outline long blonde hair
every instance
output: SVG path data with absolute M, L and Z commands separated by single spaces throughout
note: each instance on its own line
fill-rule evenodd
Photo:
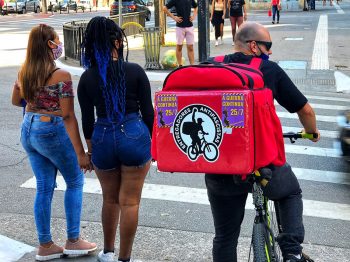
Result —
M 41 24 L 33 28 L 30 33 L 27 48 L 26 59 L 19 72 L 19 81 L 21 88 L 21 94 L 24 99 L 28 102 L 33 102 L 38 89 L 44 86 L 47 79 L 53 70 L 56 66 L 52 54 L 52 52 L 48 45 L 48 41 L 50 40 L 54 41 L 57 35 L 53 28 L 45 24 Z

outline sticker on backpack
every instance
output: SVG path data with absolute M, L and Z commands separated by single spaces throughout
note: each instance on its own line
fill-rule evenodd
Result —
M 219 115 L 211 108 L 202 104 L 192 104 L 185 107 L 180 111 L 177 114 L 174 120 L 173 129 L 172 131 L 174 140 L 179 149 L 185 154 L 186 154 L 191 161 L 195 161 L 202 155 L 207 162 L 215 162 L 219 156 L 219 148 L 223 138 L 223 126 Z

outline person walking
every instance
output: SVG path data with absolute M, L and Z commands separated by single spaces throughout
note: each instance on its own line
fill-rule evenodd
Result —
M 260 67 L 266 87 L 271 89 L 274 97 L 280 105 L 287 109 L 291 113 L 297 113 L 306 133 L 318 133 L 318 138 L 311 140 L 316 143 L 320 138 L 316 123 L 315 113 L 304 95 L 300 92 L 287 75 L 277 64 L 268 60 L 272 53 L 271 49 L 272 43 L 268 30 L 262 25 L 250 22 L 242 24 L 235 37 L 234 53 L 225 56 L 224 63 L 240 63 L 249 64 L 254 56 L 262 59 Z M 252 191 L 252 185 L 248 182 L 244 181 L 236 175 L 205 174 L 206 187 L 214 221 L 215 233 L 212 252 L 214 262 L 237 262 L 237 247 L 241 224 L 244 217 L 245 205 L 248 193 Z M 314 262 L 302 252 L 302 244 L 304 239 L 303 210 L 302 196 L 299 183 L 289 164 L 285 162 L 283 166 L 268 165 L 272 172 L 272 177 L 266 186 L 262 187 L 265 196 L 274 201 L 278 202 L 283 233 L 276 237 L 285 262 Z
M 194 63 L 194 31 L 193 22 L 197 15 L 197 4 L 195 0 L 171 0 L 163 7 L 163 11 L 176 22 L 176 55 L 178 66 L 182 66 L 182 50 L 183 42 L 186 38 L 187 52 L 188 58 L 191 65 L 195 64 Z M 176 16 L 169 11 L 169 10 L 175 6 L 177 14 Z M 191 14 L 191 8 L 194 8 L 192 17 Z
M 89 254 L 96 249 L 96 245 L 80 238 L 80 215 L 81 217 L 84 175 L 81 169 L 92 170 L 88 156 L 85 152 L 80 138 L 78 126 L 74 112 L 74 97 L 71 77 L 69 73 L 56 67 L 54 60 L 58 59 L 62 53 L 62 44 L 53 28 L 47 25 L 42 24 L 33 28 L 29 35 L 26 58 L 18 74 L 18 80 L 14 85 L 12 102 L 16 105 L 21 106 L 19 94 L 24 98 L 27 104 L 21 130 L 21 142 L 29 158 L 36 180 L 36 193 L 34 205 L 34 217 L 40 246 L 35 260 L 45 261 L 61 257 L 65 254 L 76 256 Z M 56 182 L 56 178 L 58 169 L 62 175 L 66 183 L 67 188 L 65 192 L 64 200 L 67 228 L 67 240 L 64 247 L 59 246 L 53 242 L 50 230 L 51 210 L 51 204 Z
M 212 8 L 210 20 L 215 29 L 215 46 L 218 46 L 219 44 L 223 44 L 223 33 L 224 21 L 226 12 L 226 8 L 225 1 L 223 0 L 212 0 Z
M 275 24 L 276 13 L 277 15 L 277 24 L 279 24 L 280 16 L 281 4 L 280 0 L 271 0 L 272 14 L 272 24 Z
M 122 29 L 112 20 L 105 17 L 95 17 L 88 23 L 82 45 L 82 51 L 83 65 L 86 69 L 80 79 L 78 86 L 78 97 L 82 115 L 82 126 L 88 149 L 88 153 L 91 158 L 95 171 L 101 185 L 103 198 L 102 213 L 102 222 L 104 237 L 104 248 L 98 255 L 98 261 L 103 262 L 117 261 L 115 257 L 115 241 L 118 222 L 120 223 L 119 231 L 120 241 L 118 261 L 125 262 L 131 261 L 132 248 L 138 224 L 138 215 L 142 189 L 146 175 L 150 168 L 151 156 L 150 152 L 154 113 L 152 102 L 150 83 L 144 71 L 138 64 L 125 62 L 123 57 L 124 43 L 127 39 Z M 97 120 L 95 121 L 94 110 L 96 110 Z
M 233 41 L 232 46 L 234 45 L 234 40 L 236 32 L 236 27 L 238 28 L 242 25 L 243 21 L 247 21 L 247 14 L 245 4 L 245 0 L 228 0 L 227 5 L 227 9 L 229 10 L 230 14 L 230 19 L 232 31 L 232 37 Z

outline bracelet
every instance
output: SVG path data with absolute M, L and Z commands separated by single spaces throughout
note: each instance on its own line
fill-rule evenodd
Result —
M 88 156 L 92 156 L 92 152 L 87 152 L 87 154 Z

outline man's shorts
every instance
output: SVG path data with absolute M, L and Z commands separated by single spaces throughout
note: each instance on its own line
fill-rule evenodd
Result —
M 183 45 L 183 42 L 185 38 L 186 40 L 186 44 L 189 45 L 193 45 L 194 43 L 194 28 L 193 26 L 191 27 L 176 27 L 176 39 L 177 45 Z

